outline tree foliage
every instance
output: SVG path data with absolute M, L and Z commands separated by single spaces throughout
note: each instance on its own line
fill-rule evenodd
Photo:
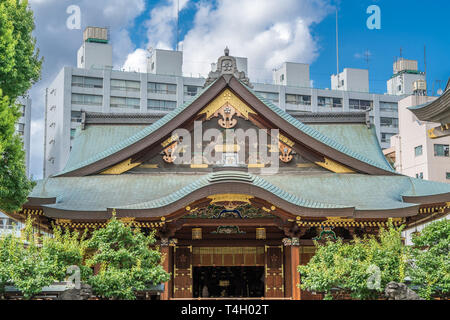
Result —
M 0 165 L 0 209 L 10 212 L 18 210 L 25 201 L 33 185 L 26 177 L 24 153 L 21 138 L 15 133 L 15 126 L 20 116 L 19 110 L 16 104 L 16 99 L 26 94 L 34 82 L 39 81 L 42 61 L 39 57 L 39 53 L 35 46 L 36 42 L 32 35 L 35 26 L 32 12 L 26 0 L 1 0 L 0 5 Z
M 94 251 L 93 255 L 85 262 L 90 266 L 99 265 L 100 269 L 97 275 L 92 276 L 89 280 L 94 292 L 99 296 L 114 299 L 135 299 L 135 290 L 143 290 L 152 285 L 156 285 L 170 280 L 170 274 L 165 271 L 161 264 L 162 257 L 160 251 L 149 248 L 155 241 L 153 233 L 146 237 L 138 228 L 133 229 L 116 219 L 114 215 L 105 228 L 96 230 L 89 241 L 88 248 Z
M 0 291 L 4 291 L 5 285 L 12 285 L 21 291 L 25 299 L 29 299 L 42 291 L 42 287 L 47 286 L 55 282 L 65 280 L 67 268 L 72 265 L 79 265 L 82 269 L 82 277 L 88 277 L 91 270 L 81 264 L 83 260 L 83 255 L 86 245 L 86 241 L 76 232 L 72 232 L 67 231 L 64 233 L 59 229 L 55 229 L 55 237 L 44 237 L 42 245 L 38 245 L 38 239 L 33 232 L 32 220 L 28 217 L 24 230 L 22 239 L 17 237 L 13 234 L 4 235 L 0 239 Z
M 105 228 L 96 230 L 92 233 L 90 240 L 86 238 L 87 232 L 81 234 L 77 231 L 63 230 L 59 227 L 54 227 L 52 237 L 44 236 L 41 244 L 36 244 L 38 239 L 33 233 L 32 220 L 27 218 L 22 240 L 11 233 L 0 237 L 0 292 L 4 290 L 5 285 L 12 285 L 18 288 L 23 294 L 25 299 L 29 299 L 42 291 L 42 287 L 65 280 L 68 276 L 67 271 L 69 266 L 77 265 L 81 272 L 81 281 L 91 284 L 95 294 L 101 297 L 113 299 L 135 299 L 135 291 L 148 289 L 150 285 L 156 285 L 170 280 L 170 274 L 165 272 L 161 264 L 162 258 L 160 251 L 149 248 L 155 241 L 153 232 L 147 237 L 138 229 L 134 229 L 113 217 Z M 93 275 L 92 266 L 100 266 L 99 274 Z
M 36 41 L 32 34 L 35 27 L 33 13 L 28 4 L 28 0 L 1 0 L 0 5 L 0 86 L 3 92 L 3 95 L 9 97 L 10 101 L 15 101 L 18 97 L 24 95 L 30 88 L 32 84 L 39 80 L 42 60 L 39 56 L 39 51 L 36 47 Z
M 450 258 L 449 254 L 450 248 L 450 221 L 446 219 L 433 222 L 428 225 L 418 234 L 414 234 L 412 238 L 414 246 L 411 250 L 411 256 L 412 260 L 408 270 L 408 274 L 412 281 L 413 285 L 417 286 L 419 295 L 425 299 L 429 299 L 433 296 L 449 297 L 450 293 Z
M 406 250 L 401 241 L 401 228 L 395 228 L 390 221 L 387 229 L 380 229 L 379 237 L 367 236 L 361 239 L 357 238 L 347 244 L 339 239 L 334 242 L 329 241 L 323 245 L 316 242 L 317 249 L 316 253 L 307 265 L 298 267 L 302 281 L 301 288 L 305 290 L 325 293 L 325 298 L 330 299 L 334 290 L 349 293 L 353 298 L 362 299 L 371 299 L 376 298 L 390 281 L 402 282 L 405 276 L 405 269 L 407 257 Z

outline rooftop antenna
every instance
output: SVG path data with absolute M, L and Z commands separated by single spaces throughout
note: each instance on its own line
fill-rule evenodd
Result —
M 425 84 L 426 82 L 427 71 L 426 62 L 426 45 L 424 45 L 424 68 Z M 427 90 L 428 92 L 428 87 Z
M 400 58 L 402 58 L 402 47 L 400 47 Z
M 336 64 L 337 70 L 337 75 L 338 89 L 339 87 L 339 57 L 338 40 L 338 9 L 336 6 L 336 60 L 337 66 Z
M 365 60 L 367 65 L 367 69 L 369 69 L 369 65 L 370 53 L 368 49 L 366 49 L 366 51 L 364 53 Z
M 178 51 L 179 37 L 179 0 L 177 0 L 177 25 L 176 36 L 177 34 L 176 41 L 177 41 L 176 46 L 176 51 Z

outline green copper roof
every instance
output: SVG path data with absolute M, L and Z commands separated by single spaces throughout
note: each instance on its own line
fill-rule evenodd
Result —
M 109 208 L 126 209 L 147 209 L 163 207 L 185 197 L 194 191 L 209 185 L 222 182 L 238 182 L 247 183 L 263 189 L 290 203 L 301 207 L 314 208 L 337 208 L 354 207 L 358 210 L 378 210 L 404 208 L 414 205 L 402 201 L 402 195 L 426 196 L 424 195 L 450 193 L 450 184 L 433 182 L 402 176 L 371 176 L 360 174 L 337 174 L 333 173 L 318 175 L 293 175 L 288 173 L 260 176 L 244 172 L 224 171 L 204 175 L 196 174 L 124 174 L 115 176 L 103 175 L 80 177 L 57 177 L 39 181 L 30 196 L 36 198 L 56 197 L 58 203 L 46 206 L 62 210 L 91 211 L 105 211 Z
M 310 125 L 306 125 L 293 117 L 289 114 L 280 108 L 275 105 L 270 101 L 266 99 L 256 92 L 251 89 L 247 87 L 245 87 L 264 103 L 268 107 L 282 118 L 306 134 L 319 141 L 347 155 L 378 168 L 392 172 L 396 172 L 390 165 L 387 161 L 376 161 L 376 159 L 367 158 L 367 157 L 354 151 L 352 143 L 349 145 L 344 145 L 338 142 L 329 136 L 324 135 L 319 131 L 315 129 Z M 381 148 L 379 151 L 381 152 Z
M 279 116 L 306 134 L 319 141 L 345 154 L 361 161 L 390 172 L 395 172 L 387 161 L 380 157 L 381 149 L 377 153 L 373 150 L 366 152 L 363 145 L 353 145 L 353 141 L 349 141 L 344 137 L 331 136 L 321 132 L 322 130 L 317 130 L 312 126 L 306 125 L 296 119 L 280 108 L 276 106 L 246 86 L 246 88 L 251 92 L 267 106 Z M 207 90 L 212 84 L 200 92 L 191 100 L 178 107 L 153 124 L 143 129 L 115 144 L 113 144 L 97 153 L 93 152 L 89 152 L 89 157 L 84 155 L 76 156 L 68 162 L 64 170 L 59 175 L 76 170 L 105 158 L 139 141 L 160 128 L 178 115 Z M 80 150 L 74 148 L 72 152 L 85 153 Z
M 375 128 L 372 126 L 369 130 L 365 124 L 310 124 L 308 125 L 325 135 L 325 136 L 332 137 L 339 143 L 350 148 L 357 153 L 380 164 L 389 165 L 383 153 L 376 135 Z
M 146 127 L 145 125 L 87 125 L 83 131 L 78 126 L 72 148 L 76 152 L 71 152 L 67 163 L 66 168 L 74 167 L 78 164 L 84 162 L 97 154 L 105 151 L 140 131 Z

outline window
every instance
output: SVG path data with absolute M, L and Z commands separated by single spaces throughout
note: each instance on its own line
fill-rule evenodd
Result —
M 423 172 L 419 172 L 421 173 L 416 174 L 416 178 L 421 179 L 423 179 Z
M 136 109 L 140 109 L 140 99 L 138 98 L 118 97 L 111 97 L 110 106 L 113 108 L 125 108 Z
M 80 76 L 72 76 L 72 86 L 75 86 L 89 88 L 103 88 L 103 79 L 101 78 L 86 77 Z
M 423 150 L 422 145 L 415 147 L 415 155 L 416 157 L 421 155 L 423 154 Z
M 280 82 L 284 81 L 284 74 L 281 74 L 280 77 Z
M 168 111 L 172 110 L 176 108 L 176 102 L 174 101 L 161 100 L 149 99 L 148 102 L 148 110 L 155 110 Z
M 396 134 L 392 133 L 381 133 L 381 142 L 386 142 L 384 143 L 390 142 L 390 138 Z
M 341 98 L 323 97 L 318 97 L 318 106 L 322 107 L 335 108 L 342 108 L 342 100 Z
M 398 103 L 392 102 L 381 102 L 380 100 L 380 111 L 392 111 L 397 112 L 398 110 Z
M 349 107 L 350 109 L 359 110 L 364 110 L 371 109 L 373 104 L 373 102 L 372 101 L 364 100 L 353 99 L 349 99 Z
M 202 87 L 186 85 L 184 87 L 184 95 L 187 96 L 193 96 L 197 95 L 201 88 Z
M 76 131 L 76 129 L 72 128 L 70 130 L 70 136 L 71 140 L 74 139 Z
M 20 105 L 21 118 L 22 117 L 26 116 L 25 115 L 25 105 Z
M 256 92 L 259 94 L 265 99 L 266 99 L 274 103 L 278 103 L 279 101 L 279 95 L 278 93 L 266 92 Z
M 449 145 L 439 144 L 434 144 L 434 156 L 449 157 Z
M 304 105 L 311 105 L 311 96 L 301 95 L 290 94 L 286 94 L 286 102 L 287 104 Z
M 22 123 L 18 123 L 16 127 L 16 129 L 20 135 L 23 135 L 24 134 L 25 124 Z
M 450 180 L 450 172 L 446 172 L 446 179 Z
M 140 91 L 140 82 L 138 81 L 123 80 L 111 79 L 111 90 L 130 91 L 135 91 L 133 92 Z
M 74 122 L 81 122 L 81 111 L 71 111 L 71 121 Z
M 94 95 L 78 94 L 72 93 L 72 104 L 92 105 L 102 106 L 102 99 L 103 97 L 99 95 Z
M 398 92 L 401 92 L 402 88 L 402 86 L 400 85 L 398 85 Z
M 176 84 L 172 84 L 160 83 L 149 82 L 148 85 L 148 92 L 152 93 L 169 94 L 176 94 L 176 90 L 177 88 Z
M 384 127 L 387 127 L 398 128 L 398 119 L 396 118 L 384 117 L 380 117 L 380 125 Z

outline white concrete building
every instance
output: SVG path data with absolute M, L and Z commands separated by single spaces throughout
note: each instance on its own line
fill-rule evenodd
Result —
M 391 95 L 408 95 L 413 93 L 414 89 L 414 84 L 417 80 L 426 81 L 425 73 L 418 71 L 418 62 L 415 60 L 410 60 L 399 58 L 393 65 L 393 76 L 387 82 L 387 93 Z
M 288 86 L 295 86 L 299 87 L 310 88 L 310 77 L 309 66 L 308 64 L 289 62 L 284 62 L 280 68 L 273 70 L 273 82 L 275 85 Z
M 332 90 L 339 90 L 359 92 L 363 92 L 368 93 L 369 91 L 369 74 L 367 69 L 343 68 L 345 70 L 337 75 L 331 75 L 331 86 Z
M 68 66 L 64 67 L 47 89 L 44 158 L 44 178 L 54 174 L 64 169 L 71 147 L 71 141 L 81 120 L 81 111 L 109 113 L 164 113 L 189 100 L 199 92 L 205 83 L 206 78 L 185 77 L 182 72 L 183 52 L 156 49 L 149 53 L 147 73 L 129 72 L 112 70 L 110 56 L 112 48 L 105 37 L 105 31 L 97 31 L 101 40 L 86 36 L 81 49 L 85 68 L 79 63 L 77 68 Z M 286 62 L 278 69 L 273 71 L 274 84 L 252 83 L 254 90 L 281 108 L 289 112 L 338 112 L 361 111 L 371 108 L 370 119 L 376 129 L 380 144 L 384 148 L 389 147 L 389 138 L 398 133 L 397 102 L 403 97 L 395 95 L 369 93 L 368 70 L 344 69 L 342 74 L 345 80 L 344 87 L 334 90 L 311 88 L 310 83 L 309 65 L 300 63 Z M 247 57 L 237 57 L 238 70 L 247 73 Z M 91 47 L 85 43 L 95 43 L 97 47 Z M 105 54 L 104 60 L 98 58 Z
M 395 151 L 395 168 L 397 172 L 413 177 L 434 181 L 450 183 L 450 157 L 449 152 L 450 140 L 450 136 L 442 137 L 438 139 L 431 139 L 427 132 L 440 124 L 432 122 L 420 121 L 408 108 L 424 104 L 437 99 L 434 97 L 411 95 L 399 101 L 399 134 L 391 137 L 391 144 Z

